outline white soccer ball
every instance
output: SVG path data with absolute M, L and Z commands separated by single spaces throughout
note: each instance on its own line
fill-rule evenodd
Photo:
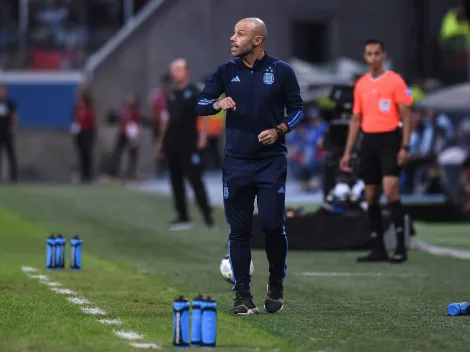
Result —
M 225 281 L 226 281 L 232 284 L 234 283 L 233 278 L 233 274 L 232 269 L 229 258 L 228 257 L 224 257 L 221 262 L 220 265 L 220 271 Z M 253 274 L 254 270 L 254 266 L 253 261 L 251 261 L 250 266 L 250 276 Z

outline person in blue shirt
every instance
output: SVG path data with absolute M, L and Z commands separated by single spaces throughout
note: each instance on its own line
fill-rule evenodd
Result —
M 269 278 L 264 309 L 272 314 L 283 309 L 283 282 L 286 272 L 287 239 L 285 228 L 285 199 L 287 167 L 285 135 L 294 129 L 303 119 L 303 104 L 297 79 L 293 69 L 286 63 L 267 54 L 264 49 L 264 44 L 267 37 L 267 29 L 262 20 L 255 18 L 248 18 L 237 22 L 231 39 L 231 52 L 234 59 L 219 66 L 210 79 L 201 93 L 196 109 L 197 114 L 201 116 L 213 115 L 221 110 L 226 110 L 226 133 L 225 156 L 222 167 L 223 175 L 223 191 L 225 212 L 229 230 L 229 256 L 234 276 L 236 296 L 231 313 L 244 315 L 255 314 L 259 312 L 251 296 L 249 271 L 251 259 L 250 242 L 255 196 L 257 201 L 260 220 L 266 239 L 266 251 L 269 264 Z M 222 93 L 226 94 L 225 98 L 218 100 Z

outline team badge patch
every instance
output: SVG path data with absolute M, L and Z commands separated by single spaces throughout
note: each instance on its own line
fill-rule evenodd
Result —
M 195 165 L 199 165 L 200 163 L 200 158 L 198 154 L 193 154 L 191 160 L 192 164 Z
M 379 107 L 380 111 L 385 113 L 390 111 L 391 105 L 391 101 L 388 99 L 381 99 L 379 102 Z
M 184 91 L 184 99 L 188 99 L 191 98 L 192 94 L 191 90 L 188 89 Z
M 223 195 L 224 199 L 227 199 L 229 195 L 229 190 L 226 184 L 224 184 L 223 191 Z
M 272 85 L 274 82 L 274 72 L 270 66 L 266 71 L 263 77 L 263 82 L 268 85 Z

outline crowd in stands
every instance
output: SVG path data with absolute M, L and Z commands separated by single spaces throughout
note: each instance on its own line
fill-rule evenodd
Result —
M 29 0 L 27 21 L 20 21 L 21 12 L 19 0 L 2 0 L 2 6 L 0 6 L 0 28 L 1 68 L 22 68 L 62 70 L 73 69 L 80 67 L 88 55 L 95 51 L 107 41 L 125 23 L 125 11 L 124 1 L 108 0 Z M 133 4 L 133 14 L 138 13 L 150 0 L 132 0 Z

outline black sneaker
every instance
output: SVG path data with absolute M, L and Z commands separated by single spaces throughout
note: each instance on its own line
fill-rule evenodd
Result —
M 241 294 L 237 292 L 236 297 L 234 300 L 234 306 L 229 311 L 229 313 L 233 314 L 242 315 L 249 315 L 258 314 L 259 310 L 253 302 L 253 297 L 249 294 Z
M 264 308 L 267 312 L 271 313 L 275 313 L 280 312 L 283 308 L 283 284 L 281 283 L 282 284 L 270 285 L 268 283 L 267 290 L 267 294 L 264 306 Z
M 187 230 L 191 229 L 192 226 L 190 222 L 186 220 L 173 220 L 175 221 L 171 221 L 168 225 L 168 230 L 171 231 L 180 231 Z
M 407 250 L 405 249 L 397 249 L 394 253 L 394 254 L 390 256 L 389 261 L 391 263 L 396 263 L 398 264 L 407 261 Z

